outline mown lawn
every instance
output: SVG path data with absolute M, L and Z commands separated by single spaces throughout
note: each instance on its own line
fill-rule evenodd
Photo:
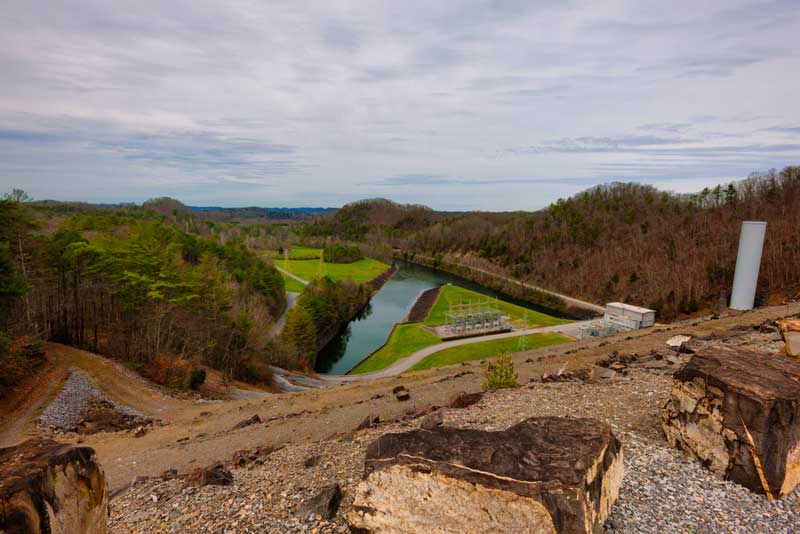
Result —
M 303 291 L 306 286 L 294 279 L 288 276 L 283 273 L 281 273 L 285 283 L 285 290 L 288 292 L 295 292 L 299 293 Z
M 316 248 L 307 247 L 299 246 L 292 246 L 290 250 L 288 255 L 290 259 L 318 259 L 322 253 L 322 249 Z
M 456 364 L 461 362 L 491 358 L 505 352 L 513 353 L 520 350 L 520 337 L 512 337 L 449 348 L 431 355 L 411 367 L 410 371 L 426 370 L 438 367 Z M 545 332 L 545 333 L 526 335 L 527 350 L 553 345 L 574 341 L 572 339 L 557 333 Z
M 336 281 L 348 279 L 358 283 L 366 282 L 385 271 L 391 266 L 377 260 L 369 258 L 365 258 L 349 264 L 322 263 L 319 259 L 278 261 L 277 265 L 305 280 L 310 281 L 319 276 L 326 275 Z
M 437 300 L 424 323 L 430 325 L 442 324 L 447 322 L 445 314 L 450 311 L 450 304 L 472 303 L 476 305 L 480 302 L 488 302 L 490 306 L 498 308 L 502 314 L 510 317 L 510 322 L 517 327 L 522 327 L 525 322 L 524 318 L 527 313 L 527 328 L 534 328 L 542 326 L 550 326 L 569 323 L 571 321 L 554 317 L 504 301 L 494 299 L 473 291 L 450 284 L 444 285 Z
M 385 345 L 351 371 L 349 374 L 358 374 L 371 372 L 383 369 L 398 360 L 428 346 L 440 343 L 440 338 L 426 330 L 419 322 L 411 324 L 400 324 L 396 326 Z

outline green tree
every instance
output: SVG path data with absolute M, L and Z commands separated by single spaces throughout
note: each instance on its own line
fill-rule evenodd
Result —
M 297 306 L 289 312 L 283 335 L 286 341 L 295 346 L 301 355 L 308 356 L 313 356 L 317 348 L 317 331 L 312 314 L 304 306 Z

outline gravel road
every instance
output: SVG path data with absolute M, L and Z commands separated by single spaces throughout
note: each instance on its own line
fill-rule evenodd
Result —
M 144 417 L 142 413 L 128 406 L 115 402 L 98 390 L 88 376 L 83 371 L 73 370 L 69 376 L 57 398 L 43 411 L 38 421 L 40 427 L 46 430 L 71 431 L 80 423 L 84 416 L 89 401 L 101 401 L 109 403 L 119 412 L 135 417 Z

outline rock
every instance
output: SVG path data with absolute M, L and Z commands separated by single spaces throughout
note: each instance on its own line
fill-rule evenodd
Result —
M 363 430 L 380 424 L 380 418 L 378 415 L 368 414 L 359 424 L 355 430 Z
M 265 457 L 280 449 L 280 447 L 265 445 L 250 449 L 243 449 L 235 452 L 230 463 L 234 466 L 239 467 L 254 463 L 263 465 Z
M 233 430 L 244 428 L 256 424 L 260 424 L 262 421 L 258 414 L 254 414 L 253 416 L 247 419 L 241 421 L 234 426 Z
M 787 495 L 800 481 L 800 363 L 779 355 L 731 347 L 711 347 L 696 353 L 681 371 L 675 372 L 671 397 L 663 412 L 663 427 L 669 443 L 698 459 L 713 472 L 759 493 L 767 493 L 755 464 L 759 461 L 771 495 L 781 497 Z M 751 445 L 748 430 L 753 439 Z
M 342 498 L 342 493 L 339 484 L 332 484 L 325 487 L 316 495 L 302 504 L 297 513 L 300 517 L 306 517 L 310 515 L 319 515 L 326 520 L 331 520 L 335 516 Z
M 109 494 L 104 474 L 92 448 L 59 443 L 50 439 L 34 438 L 13 447 L 0 449 L 0 532 L 12 534 L 106 534 L 107 528 Z
M 147 432 L 147 427 L 142 426 L 138 426 L 134 431 L 134 437 L 136 438 L 143 437 Z
M 800 319 L 785 319 L 776 322 L 785 344 L 785 351 L 788 356 L 796 358 L 800 358 Z
M 403 385 L 399 385 L 401 386 L 396 386 L 392 391 L 393 394 L 396 394 L 403 391 L 407 391 L 407 388 Z
M 322 456 L 318 455 L 314 455 L 309 457 L 304 460 L 304 466 L 305 468 L 309 468 L 314 467 L 320 464 L 322 460 Z
M 605 367 L 594 366 L 591 371 L 589 381 L 610 380 L 616 376 L 616 371 Z
M 666 341 L 667 346 L 672 348 L 677 351 L 679 350 L 682 345 L 690 341 L 692 337 L 688 335 L 675 335 Z
M 231 472 L 224 468 L 223 463 L 217 463 L 209 466 L 195 469 L 186 479 L 184 483 L 184 487 L 201 487 L 209 485 L 216 485 L 225 486 L 233 484 L 233 476 Z
M 410 393 L 407 391 L 403 391 L 396 393 L 396 399 L 399 401 L 408 401 L 410 398 Z
M 484 394 L 483 392 L 465 393 L 467 392 L 455 392 L 450 398 L 448 404 L 448 408 L 465 408 L 477 403 L 481 400 Z
M 421 423 L 421 429 L 432 430 L 443 425 L 443 417 L 440 411 L 436 411 L 425 416 Z
M 569 533 L 591 533 L 602 528 L 620 489 L 623 473 L 621 446 L 608 425 L 595 420 L 543 417 L 525 420 L 504 431 L 496 432 L 444 427 L 383 435 L 366 449 L 365 478 L 356 487 L 353 507 L 346 518 L 354 532 L 375 533 L 459 532 L 464 534 L 508 532 Z

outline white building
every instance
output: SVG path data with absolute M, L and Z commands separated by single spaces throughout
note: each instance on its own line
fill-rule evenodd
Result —
M 604 316 L 604 322 L 613 325 L 621 327 L 627 330 L 631 330 L 649 327 L 654 325 L 655 319 L 655 311 L 641 307 L 619 302 L 615 302 L 606 304 L 606 310 Z

